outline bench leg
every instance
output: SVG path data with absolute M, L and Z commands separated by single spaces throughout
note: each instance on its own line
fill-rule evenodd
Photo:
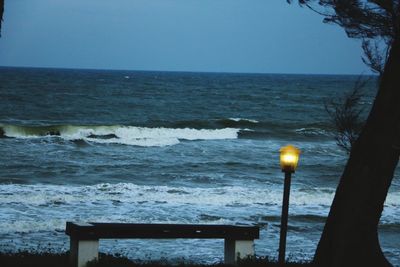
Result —
M 87 262 L 98 259 L 99 240 L 79 240 L 72 237 L 71 236 L 70 243 L 70 262 L 72 266 L 77 267 L 84 267 L 86 266 Z
M 255 252 L 254 251 L 254 240 L 237 240 L 225 239 L 225 247 L 224 260 L 225 264 L 236 264 L 238 259 L 245 259 L 243 258 L 254 256 Z

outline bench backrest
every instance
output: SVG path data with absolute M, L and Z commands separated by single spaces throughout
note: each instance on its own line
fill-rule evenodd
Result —
M 87 240 L 105 238 L 139 238 L 158 239 L 181 238 L 219 238 L 239 240 L 253 240 L 259 238 L 259 227 L 253 226 L 212 225 L 177 224 L 142 224 L 120 223 L 81 223 L 67 222 L 66 227 L 66 234 L 81 240 Z

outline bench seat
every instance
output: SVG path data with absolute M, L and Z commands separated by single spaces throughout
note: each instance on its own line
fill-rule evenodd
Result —
M 70 236 L 70 256 L 73 266 L 81 267 L 85 266 L 87 262 L 98 258 L 99 239 L 132 239 L 136 238 L 147 239 L 176 239 L 180 238 L 207 239 L 225 239 L 225 251 L 224 260 L 226 264 L 234 264 L 238 258 L 242 258 L 250 256 L 254 256 L 254 239 L 259 239 L 259 228 L 254 226 L 211 225 L 185 224 L 142 224 L 120 223 L 86 223 L 66 222 L 66 234 Z

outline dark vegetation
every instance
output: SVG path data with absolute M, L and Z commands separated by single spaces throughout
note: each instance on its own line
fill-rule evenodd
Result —
M 42 253 L 21 252 L 17 253 L 0 253 L 0 265 L 3 267 L 70 267 L 69 262 L 68 253 Z M 230 266 L 221 263 L 211 264 L 208 265 L 191 263 L 186 261 L 175 261 L 172 264 L 169 260 L 151 261 L 133 261 L 125 257 L 117 255 L 109 255 L 100 253 L 99 262 L 90 262 L 87 267 L 166 267 L 170 266 L 185 267 L 221 267 Z M 241 267 L 278 267 L 277 263 L 266 258 L 258 258 L 253 260 L 243 260 L 236 266 Z M 289 262 L 284 266 L 293 267 L 305 267 L 312 266 L 308 263 L 299 263 Z

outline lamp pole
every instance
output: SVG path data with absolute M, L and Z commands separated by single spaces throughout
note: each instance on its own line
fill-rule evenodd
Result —
M 279 266 L 284 266 L 285 262 L 286 239 L 287 233 L 288 214 L 289 202 L 290 187 L 291 181 L 291 176 L 292 172 L 290 171 L 284 171 L 285 174 L 284 189 L 282 207 L 281 223 L 280 228 L 280 236 L 279 251 L 279 255 L 278 260 Z
M 288 214 L 289 204 L 289 199 L 291 180 L 291 176 L 295 171 L 297 167 L 298 162 L 300 153 L 299 149 L 291 145 L 284 146 L 280 150 L 280 163 L 282 171 L 285 173 L 284 188 L 282 207 L 281 223 L 280 228 L 280 238 L 279 249 L 278 264 L 280 267 L 284 266 L 285 262 L 286 239 L 287 235 Z

